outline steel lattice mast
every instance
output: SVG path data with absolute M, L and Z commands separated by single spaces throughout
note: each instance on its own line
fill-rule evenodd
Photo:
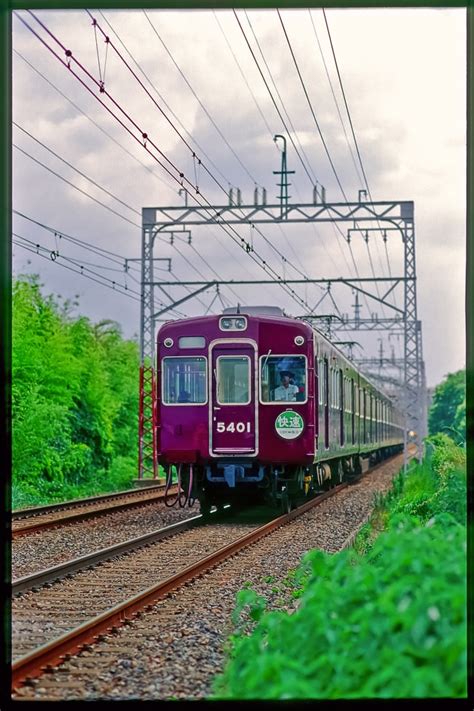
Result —
M 155 313 L 153 294 L 155 286 L 176 283 L 155 281 L 153 275 L 153 248 L 155 237 L 163 232 L 180 233 L 192 226 L 229 224 L 236 225 L 310 223 L 351 223 L 359 229 L 373 230 L 382 228 L 387 239 L 387 233 L 401 235 L 404 247 L 404 275 L 399 277 L 366 279 L 326 279 L 282 280 L 277 283 L 304 283 L 341 281 L 397 312 L 397 317 L 386 320 L 388 328 L 403 329 L 404 351 L 403 404 L 406 418 L 407 444 L 414 442 L 421 457 L 422 439 L 426 434 L 426 386 L 422 356 L 422 340 L 421 323 L 417 317 L 414 207 L 413 201 L 396 201 L 318 202 L 318 191 L 314 190 L 315 203 L 288 204 L 284 190 L 280 204 L 258 204 L 256 195 L 254 204 L 236 204 L 230 197 L 228 205 L 205 207 L 184 205 L 178 206 L 142 208 L 142 295 L 140 333 L 141 351 L 139 456 L 139 479 L 149 472 L 156 478 L 156 454 L 155 371 L 154 366 L 156 318 L 207 289 L 220 285 L 246 283 L 237 281 L 179 282 L 183 285 L 192 284 L 197 287 L 195 291 Z M 361 282 L 392 282 L 387 292 L 381 297 L 363 290 Z M 386 300 L 397 284 L 404 283 L 404 309 L 400 309 Z M 381 330 L 383 319 L 372 320 L 355 318 L 354 329 Z M 350 330 L 351 324 L 348 320 L 341 323 L 341 330 Z M 255 280 L 250 283 L 267 283 Z

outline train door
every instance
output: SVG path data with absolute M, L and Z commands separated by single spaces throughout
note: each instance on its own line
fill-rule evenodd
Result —
M 338 400 L 339 414 L 339 418 L 340 444 L 342 448 L 345 443 L 345 433 L 344 412 L 345 404 L 344 400 L 343 377 L 343 373 L 342 369 L 337 369 L 337 387 L 339 396 Z
M 350 399 L 351 407 L 350 405 L 351 417 L 351 444 L 354 445 L 356 444 L 355 433 L 355 409 L 356 411 L 355 385 L 353 377 L 350 381 Z
M 362 392 L 362 408 L 361 413 L 362 411 L 363 431 L 363 435 L 362 440 L 365 446 L 368 440 L 367 437 L 367 397 L 365 387 Z
M 256 375 L 256 352 L 252 345 L 244 343 L 218 343 L 212 348 L 211 362 L 210 425 L 210 452 L 215 455 L 235 455 L 248 456 L 257 454 Z
M 323 362 L 324 368 L 324 374 L 323 372 L 324 381 L 324 445 L 325 449 L 328 449 L 329 445 L 329 372 L 328 359 L 324 358 Z

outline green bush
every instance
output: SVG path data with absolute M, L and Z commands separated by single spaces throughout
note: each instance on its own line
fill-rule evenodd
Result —
M 406 477 L 402 476 L 403 484 L 398 496 L 393 498 L 387 497 L 385 501 L 388 508 L 392 514 L 403 513 L 420 517 L 422 521 L 426 521 L 435 514 L 443 512 L 451 513 L 458 522 L 464 524 L 466 520 L 467 503 L 466 482 L 466 450 L 458 446 L 446 434 L 438 434 L 427 439 L 427 455 L 423 463 L 410 469 Z
M 466 695 L 466 452 L 443 433 L 427 439 L 427 456 L 421 464 L 412 461 L 405 475 L 402 471 L 394 480 L 393 487 L 385 496 L 376 498 L 371 521 L 362 528 L 352 549 L 333 555 L 314 550 L 304 558 L 300 567 L 288 576 L 292 597 L 301 597 L 299 609 L 292 616 L 283 611 L 266 612 L 264 598 L 248 587 L 238 593 L 234 616 L 235 632 L 229 640 L 230 661 L 215 683 L 215 698 L 269 699 L 344 698 L 416 698 Z
M 317 551 L 310 552 L 303 561 L 300 572 L 310 576 L 296 612 L 290 616 L 284 611 L 264 612 L 264 600 L 247 588 L 235 615 L 254 619 L 252 634 L 247 623 L 238 628 L 231 645 L 231 657 L 222 675 L 216 678 L 213 698 L 272 699 L 346 698 L 461 697 L 466 695 L 466 601 L 465 578 L 466 541 L 465 530 L 450 514 L 439 514 L 421 526 L 418 518 L 396 515 L 389 523 L 388 529 L 377 538 L 367 555 L 361 556 L 351 549 L 332 555 Z
M 72 317 L 72 303 L 59 304 L 60 297 L 44 296 L 37 276 L 16 278 L 13 285 L 12 392 L 13 508 L 129 487 L 136 473 L 138 432 L 138 345 L 123 339 L 118 324 L 107 320 L 95 325 L 82 316 Z

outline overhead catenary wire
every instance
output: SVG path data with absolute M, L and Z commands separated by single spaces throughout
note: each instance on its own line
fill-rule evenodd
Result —
M 309 7 L 308 11 L 313 29 L 317 42 L 320 54 L 331 91 L 340 122 L 344 133 L 345 138 L 351 157 L 358 181 L 362 184 L 363 180 L 360 174 L 353 152 L 352 147 L 350 144 L 346 129 L 335 93 L 325 58 L 317 31 L 314 22 L 313 16 Z
M 283 19 L 278 8 L 277 7 L 276 11 L 280 21 L 283 32 L 299 78 L 309 107 L 325 151 L 338 185 L 346 202 L 348 202 L 348 199 L 343 188 L 329 151 L 311 102 L 297 61 L 290 41 L 286 29 Z
M 140 211 L 130 205 L 99 184 L 89 176 L 84 173 L 49 147 L 20 125 L 15 120 L 11 123 L 19 129 L 47 151 L 76 172 L 90 182 L 96 187 L 107 194 L 109 196 L 131 211 L 140 216 L 141 215 Z
M 129 265 L 125 268 L 127 258 L 114 252 L 101 248 L 98 246 L 72 236 L 59 229 L 49 226 L 14 209 L 13 213 L 23 218 L 47 231 L 53 236 L 70 242 L 92 253 L 105 259 L 109 259 L 113 263 L 122 265 L 122 269 L 136 284 L 141 284 L 140 280 L 135 278 L 131 272 L 140 273 L 140 268 Z M 179 283 L 179 279 L 170 269 L 170 273 Z M 192 291 L 189 287 L 185 287 L 188 292 Z M 180 249 L 176 248 L 181 257 Z M 203 302 L 201 302 L 204 307 L 205 305 Z
M 198 143 L 183 126 L 176 115 L 171 109 L 162 96 L 158 91 L 153 83 L 143 70 L 140 64 L 135 59 L 132 54 L 128 49 L 125 44 L 111 24 L 100 10 L 101 15 L 118 40 L 124 48 L 130 58 L 142 73 L 161 100 L 179 123 L 189 136 L 192 141 L 199 147 Z M 130 68 L 128 64 L 125 61 L 124 63 L 144 89 L 155 105 L 165 117 L 169 123 L 191 152 L 193 149 L 176 128 L 163 111 L 156 103 L 137 76 Z M 226 193 L 225 188 L 219 183 L 205 166 L 203 166 L 208 174 L 212 177 L 219 187 Z M 203 153 L 215 169 L 216 167 L 210 158 L 203 151 Z M 115 48 L 109 39 L 107 46 L 111 45 L 114 50 Z M 218 171 L 223 178 L 228 182 L 230 181 Z M 97 27 L 103 32 L 98 23 L 96 23 Z M 219 275 L 213 270 L 216 275 L 220 279 Z M 200 258 L 202 258 L 200 254 L 196 252 Z M 233 292 L 237 298 L 239 298 L 237 294 Z M 92 17 L 88 10 L 87 12 Z M 215 236 L 213 232 L 210 233 Z M 122 57 L 120 58 L 124 61 Z
M 245 39 L 250 52 L 258 69 L 273 103 L 289 137 L 295 151 L 312 185 L 314 185 L 314 181 L 308 170 L 304 161 L 295 144 L 292 136 L 282 116 L 266 80 L 253 50 L 242 26 L 235 9 L 233 11 L 242 33 Z M 338 241 L 340 249 L 349 271 L 350 273 L 351 270 L 341 246 Z M 350 244 L 349 247 L 356 272 L 357 274 L 357 269 Z M 260 51 L 263 57 L 263 53 L 257 40 Z M 339 233 L 343 236 L 341 230 L 337 227 Z
M 102 248 L 95 244 L 93 244 L 70 235 L 59 229 L 51 227 L 13 208 L 12 212 L 17 215 L 31 222 L 57 236 L 73 243 L 86 247 L 90 251 L 101 256 L 107 255 L 110 260 L 117 263 L 123 264 L 125 260 L 125 257 L 106 249 Z
M 215 171 L 219 174 L 224 181 L 229 182 L 225 175 L 221 173 L 218 167 L 212 160 L 198 142 L 195 137 L 191 136 L 190 132 L 184 125 L 152 81 L 139 63 L 127 47 L 117 32 L 113 27 L 111 23 L 105 16 L 101 10 L 98 10 L 100 14 L 135 65 L 145 78 L 156 94 L 166 107 L 169 112 L 180 126 L 181 128 L 196 145 L 197 147 L 213 167 Z M 190 146 L 187 147 L 192 150 Z M 174 129 L 176 128 L 171 124 Z
M 13 124 L 53 155 L 78 173 L 83 177 L 90 181 L 93 185 L 101 190 L 111 197 L 119 202 L 139 216 L 141 213 L 137 210 L 123 201 L 77 168 L 54 151 L 14 121 Z M 91 199 L 97 202 L 95 198 L 73 184 L 66 181 L 67 182 Z M 27 156 L 44 167 L 48 170 L 52 170 L 42 163 L 38 161 L 29 154 L 25 152 Z M 213 268 L 208 265 L 215 276 L 221 279 L 218 273 Z M 50 171 L 56 176 L 64 180 L 67 180 L 53 171 Z M 108 209 L 103 203 L 99 202 L 100 205 Z M 194 265 L 188 262 L 192 268 L 196 269 Z M 196 252 L 200 258 L 200 254 Z
M 164 48 L 176 68 L 191 91 L 206 115 L 222 139 L 253 183 L 257 183 L 254 177 L 253 177 L 229 143 L 202 102 L 187 78 L 184 74 L 151 20 L 150 19 L 145 9 L 142 10 L 152 29 Z
M 246 77 L 228 39 L 224 29 L 219 21 L 217 12 L 213 11 L 216 21 L 225 40 L 226 44 L 243 79 L 264 122 L 273 144 L 279 153 L 279 149 L 277 143 L 273 141 L 274 133 L 271 129 Z M 276 90 L 286 116 L 289 120 L 289 116 L 281 96 L 279 93 L 256 36 L 247 13 L 245 13 L 263 60 L 273 84 Z M 304 276 L 304 267 L 293 246 L 286 236 L 279 222 L 278 227 L 295 258 L 303 271 L 301 272 L 294 270 Z M 290 119 L 289 121 L 298 143 L 301 146 L 298 136 Z M 323 242 L 323 246 L 334 266 L 336 266 L 331 255 Z M 311 225 L 317 237 L 320 237 L 313 222 Z M 294 264 L 288 263 L 293 268 Z
M 55 263 L 58 263 L 57 259 L 62 259 L 79 267 L 80 271 L 75 273 L 81 274 L 85 271 L 94 276 L 85 275 L 97 282 L 97 278 L 100 278 L 103 282 L 98 282 L 105 286 L 116 289 L 123 289 L 131 298 L 135 298 L 133 295 L 140 297 L 140 293 L 135 291 L 108 278 L 103 275 L 98 274 L 88 267 L 81 267 L 81 260 L 75 260 L 65 256 L 39 243 L 24 237 L 15 232 L 12 232 L 13 236 L 30 245 L 29 250 L 40 256 L 45 256 Z M 21 243 L 16 243 L 20 246 L 25 246 Z M 139 301 L 141 299 L 137 298 L 135 300 Z M 36 248 L 31 250 L 31 247 Z M 102 283 L 109 282 L 107 284 Z
M 319 134 L 332 169 L 340 189 L 346 202 L 349 202 L 342 185 L 322 132 L 313 107 L 304 81 L 291 43 L 282 17 L 278 8 L 276 9 L 286 41 L 297 72 L 302 88 Z M 373 277 L 375 278 L 375 273 L 368 243 L 367 239 L 366 242 L 370 265 Z M 348 244 L 357 277 L 359 277 L 359 272 L 355 260 L 350 242 Z M 380 294 L 377 282 L 376 287 L 377 294 L 380 300 Z M 365 297 L 366 304 L 368 308 L 367 296 Z
M 102 285 L 111 288 L 118 293 L 122 293 L 129 296 L 139 302 L 140 293 L 129 288 L 126 284 L 122 284 L 90 269 L 90 265 L 76 258 L 69 257 L 57 251 L 47 247 L 13 232 L 14 236 L 30 245 L 29 251 L 49 259 L 55 263 L 65 267 Z M 63 260 L 79 268 L 79 271 L 73 269 L 57 260 Z M 183 317 L 187 315 L 173 308 L 168 309 Z M 162 302 L 158 302 L 159 306 L 168 307 Z M 23 243 L 16 242 L 17 245 L 24 247 Z M 104 268 L 100 265 L 91 265 L 100 268 Z
M 302 145 L 297 132 L 291 119 L 274 78 L 266 59 L 260 43 L 256 34 L 250 18 L 246 10 L 243 10 L 255 42 L 272 84 L 281 105 L 283 111 L 290 126 L 296 141 L 300 149 L 301 153 L 305 159 L 308 170 L 311 174 L 311 178 L 313 187 L 318 182 L 310 162 Z M 289 136 L 292 133 L 286 129 Z
M 150 149 L 146 143 L 141 141 L 123 122 L 92 90 L 70 66 L 73 60 L 99 88 L 99 83 L 64 46 L 49 30 L 45 28 L 47 32 L 62 48 L 68 59 L 66 63 L 48 44 L 16 11 L 15 14 L 21 21 L 39 40 L 78 80 L 130 134 L 162 167 L 179 185 L 183 186 L 183 180 L 187 180 L 183 173 L 179 173 L 179 177 L 171 172 Z M 242 247 L 252 259 L 268 273 L 273 273 L 278 281 L 277 283 L 281 282 L 282 278 L 255 250 L 251 250 L 250 246 L 244 238 L 240 236 L 232 226 L 221 220 L 217 224 L 235 241 L 239 240 Z M 281 283 L 280 287 L 296 301 L 304 306 L 309 307 L 305 300 L 298 296 L 294 289 L 287 288 L 285 284 Z M 107 91 L 102 88 L 104 93 L 132 124 L 137 130 L 142 131 L 138 126 L 110 95 Z M 149 138 L 146 133 L 142 133 L 142 141 L 145 136 L 149 143 L 157 150 L 160 155 L 164 155 Z M 201 204 L 196 196 L 190 193 L 191 198 L 202 207 L 207 207 Z M 43 28 L 45 26 L 32 12 L 28 11 L 39 23 Z M 226 225 L 234 234 L 234 238 L 226 228 Z M 173 164 L 164 156 L 168 163 Z M 174 165 L 175 171 L 179 170 Z M 209 202 L 208 207 L 212 208 Z
M 343 98 L 356 150 L 363 176 L 365 185 L 371 202 L 373 201 L 368 182 L 360 151 L 357 139 L 355 133 L 351 115 L 348 104 L 336 55 L 328 22 L 324 8 L 322 8 L 324 18 L 329 39 L 332 53 Z M 390 267 L 388 257 L 388 251 L 387 254 L 387 262 L 390 275 Z M 378 249 L 378 244 L 376 241 L 376 248 L 380 257 L 380 253 Z M 378 221 L 379 228 L 382 233 L 382 229 Z
M 13 147 L 18 150 L 33 161 L 41 166 L 61 180 L 69 185 L 79 192 L 95 202 L 105 209 L 114 214 L 135 227 L 141 228 L 141 225 L 132 221 L 112 208 L 106 205 L 99 200 L 95 198 L 81 188 L 80 188 L 40 161 L 14 143 L 11 143 Z
M 243 70 L 235 54 L 218 17 L 218 13 L 213 9 L 213 15 L 229 50 L 238 68 L 242 78 L 246 85 L 257 109 L 270 135 L 273 136 L 275 132 L 271 129 L 265 116 L 259 104 Z M 277 148 L 276 143 L 275 146 Z
M 154 104 L 159 110 L 182 140 L 190 151 L 193 151 L 192 147 L 189 144 L 166 115 L 160 106 L 158 105 L 144 85 L 118 51 L 110 38 L 106 37 L 108 46 L 110 45 L 120 58 L 124 64 L 145 91 Z M 140 70 L 159 96 L 163 100 L 150 80 L 143 71 L 123 42 L 107 20 L 101 13 L 107 23 L 123 46 L 134 63 Z M 262 237 L 272 250 L 280 256 L 279 250 L 273 245 L 272 241 L 267 238 L 260 229 L 255 226 L 256 230 Z M 226 190 L 212 174 L 206 166 L 199 160 L 200 163 L 204 168 L 208 174 L 227 196 Z M 182 71 L 179 67 L 177 67 L 180 73 L 183 77 L 194 95 L 200 103 L 202 103 Z M 105 37 L 105 34 L 100 25 L 93 17 L 89 11 L 87 11 L 89 15 L 93 20 L 94 24 L 102 33 Z M 291 266 L 304 277 L 309 278 L 302 272 L 301 272 L 292 264 L 290 260 L 286 259 L 287 263 Z M 165 46 L 168 53 L 174 61 L 170 50 Z M 196 156 L 193 152 L 193 158 Z M 152 26 L 151 21 L 147 18 Z
M 250 254 L 251 258 L 255 261 L 267 271 L 270 273 L 272 273 L 272 272 L 276 274 L 277 279 L 281 280 L 281 276 L 279 276 L 271 266 L 264 260 L 258 255 L 259 260 L 260 258 L 260 263 L 254 258 L 254 254 L 257 252 L 254 249 L 252 254 Z M 293 298 L 300 303 L 302 303 L 306 305 L 305 300 L 301 299 L 300 297 L 296 295 L 295 291 L 293 289 L 287 290 L 285 287 L 284 289 L 285 291 L 291 295 L 292 295 L 292 299 Z M 244 248 L 249 246 L 247 242 L 234 231 L 234 233 L 237 234 L 237 239 L 239 239 L 242 247 Z M 40 38 L 43 43 L 46 46 L 53 52 L 58 59 L 60 59 L 56 53 L 52 50 L 51 49 L 44 41 Z M 70 65 L 71 59 L 71 57 L 67 66 L 65 62 L 61 62 L 71 71 L 72 71 Z M 228 235 L 229 233 L 223 228 L 223 224 L 219 223 L 219 226 L 224 229 L 225 233 L 226 231 Z M 82 80 L 80 80 L 89 90 L 90 91 L 89 87 L 82 82 Z M 77 74 L 73 72 L 74 75 L 77 79 Z M 282 284 L 280 285 L 283 287 L 286 285 Z M 118 106 L 117 102 L 113 102 L 116 103 L 114 104 Z M 144 148 L 147 149 L 147 147 L 145 144 Z M 238 243 L 236 239 L 233 240 L 237 242 L 235 243 Z M 156 156 L 153 157 L 157 160 Z M 110 111 L 108 108 L 108 107 L 105 108 Z M 117 118 L 113 113 L 113 112 L 111 113 Z M 173 177 L 176 179 L 176 178 L 174 175 Z M 76 60 L 74 59 L 74 61 L 78 61 Z M 122 125 L 124 125 L 122 121 Z M 69 55 L 70 57 L 72 56 L 70 55 Z M 121 120 L 119 119 L 118 119 L 119 121 Z M 151 152 L 150 153 L 153 155 Z
M 171 190 L 174 190 L 173 186 L 156 173 L 153 169 L 138 158 L 132 153 L 101 126 L 63 92 L 52 82 L 26 59 L 22 54 L 15 49 L 12 51 L 19 57 L 38 75 L 61 96 L 92 124 L 120 148 L 125 153 L 137 163 L 150 173 L 154 178 Z

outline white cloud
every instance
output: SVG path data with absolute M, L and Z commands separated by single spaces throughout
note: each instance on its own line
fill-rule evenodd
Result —
M 424 351 L 429 385 L 464 363 L 465 155 L 465 9 L 339 9 L 326 12 L 364 165 L 374 199 L 415 200 L 418 283 L 418 314 L 424 329 Z M 201 147 L 191 144 L 203 163 L 197 177 L 201 190 L 212 204 L 226 204 L 227 197 L 206 172 L 207 167 L 227 191 L 229 184 L 240 187 L 244 202 L 253 202 L 254 180 L 267 188 L 268 202 L 275 199 L 280 158 L 271 136 L 284 130 L 231 11 L 220 11 L 217 15 L 271 130 L 265 126 L 211 11 L 146 11 L 199 97 L 238 157 L 228 148 L 183 80 L 141 11 L 102 11 L 180 121 L 170 115 L 162 99 L 155 98 L 178 130 L 191 143 L 181 122 Z M 53 150 L 137 210 L 144 206 L 180 204 L 179 186 L 39 42 L 15 17 L 12 46 L 115 139 L 163 178 L 161 182 L 119 148 L 19 58 L 13 57 L 14 119 Z M 127 257 L 140 257 L 141 231 L 100 207 L 22 155 L 14 153 L 14 207 L 48 225 Z M 249 17 L 314 174 L 326 188 L 328 201 L 342 198 L 301 88 L 276 12 L 248 10 Z M 347 196 L 353 200 L 361 188 L 338 117 L 307 10 L 280 10 L 313 106 Z M 107 54 L 106 88 L 155 144 L 195 183 L 194 162 L 189 150 L 112 51 Z M 158 256 L 172 258 L 175 272 L 182 279 L 199 279 L 193 265 L 208 277 L 215 271 L 226 278 L 266 277 L 224 233 L 215 227 L 194 229 L 192 245 L 178 244 L 183 257 L 169 244 L 159 242 Z M 41 272 L 47 290 L 68 295 L 81 292 L 81 309 L 94 319 L 117 318 L 127 336 L 139 330 L 138 304 L 93 284 L 15 246 L 15 268 Z M 278 227 L 264 225 L 260 231 L 297 266 L 315 277 L 341 276 L 354 269 L 345 241 L 328 226 L 285 226 L 286 241 Z M 85 11 L 37 11 L 37 14 L 94 76 L 98 71 L 94 30 Z M 141 218 L 110 199 L 15 128 L 15 141 L 26 151 L 131 220 L 139 223 Z M 293 201 L 312 201 L 312 186 L 288 140 L 288 168 L 296 170 L 290 190 Z M 277 302 L 295 314 L 301 309 L 277 287 L 244 287 L 240 300 Z M 351 138 L 321 10 L 311 10 L 351 143 Z M 360 275 L 372 275 L 365 242 L 359 237 L 350 242 Z M 49 245 L 52 237 L 19 217 L 14 225 L 25 236 Z M 374 236 L 369 243 L 375 270 L 386 269 L 384 244 Z M 393 274 L 403 269 L 401 240 L 390 238 L 388 246 Z M 266 260 L 282 273 L 283 261 L 254 233 L 254 243 Z M 336 293 L 342 311 L 351 312 L 355 297 L 342 289 Z M 193 315 L 203 311 L 212 297 L 208 295 L 182 309 Z M 322 291 L 314 286 L 297 289 L 313 305 Z M 243 10 L 237 12 L 254 50 L 258 52 Z M 69 244 L 63 252 L 85 260 L 87 253 Z M 137 69 L 114 34 L 107 30 L 129 64 Z M 455 279 L 433 278 L 446 266 Z M 105 44 L 98 42 L 102 69 L 105 61 Z M 238 298 L 223 287 L 222 293 L 233 303 Z M 448 333 L 443 350 L 436 347 L 443 333 Z M 33 26 L 38 27 L 25 10 L 19 13 Z M 92 12 L 102 26 L 108 27 L 97 10 Z M 363 302 L 364 315 L 376 308 Z M 286 275 L 298 276 L 287 264 Z M 240 231 L 249 240 L 247 227 Z

